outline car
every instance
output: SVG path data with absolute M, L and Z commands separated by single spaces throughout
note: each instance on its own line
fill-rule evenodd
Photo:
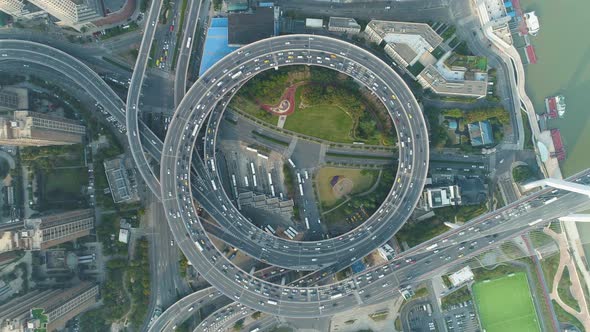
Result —
M 174 246 L 174 242 L 172 239 L 170 242 L 171 247 L 172 246 Z

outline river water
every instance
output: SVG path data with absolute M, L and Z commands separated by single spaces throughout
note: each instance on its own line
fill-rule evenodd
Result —
M 545 109 L 544 97 L 559 93 L 566 97 L 567 110 L 563 119 L 551 120 L 548 127 L 560 128 L 567 153 L 567 158 L 561 168 L 564 176 L 568 176 L 576 172 L 590 167 L 590 20 L 588 16 L 590 9 L 590 0 L 520 0 L 524 12 L 534 10 L 539 18 L 541 29 L 536 37 L 531 37 L 531 42 L 535 48 L 538 60 L 537 64 L 526 66 L 526 88 L 538 114 Z M 586 258 L 590 259 L 590 223 L 577 224 L 585 246 Z

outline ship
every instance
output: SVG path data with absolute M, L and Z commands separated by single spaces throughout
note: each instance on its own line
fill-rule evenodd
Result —
M 524 14 L 524 18 L 528 31 L 529 35 L 536 36 L 540 28 L 539 20 L 534 11 L 532 11 Z
M 566 111 L 566 107 L 565 98 L 563 95 L 558 95 L 545 98 L 546 113 L 549 118 L 554 119 L 558 117 L 562 119 Z
M 555 128 L 550 130 L 551 136 L 555 150 L 552 154 L 552 156 L 556 157 L 559 161 L 561 161 L 565 160 L 566 156 L 566 152 L 563 143 L 560 131 L 560 130 Z

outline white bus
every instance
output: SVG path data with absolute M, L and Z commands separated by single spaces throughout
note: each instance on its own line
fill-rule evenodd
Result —
M 267 225 L 266 228 L 267 229 L 271 232 L 270 233 L 274 235 L 275 234 L 276 234 L 275 230 L 269 225 Z
M 217 188 L 216 185 L 214 181 L 215 180 L 211 180 L 211 183 L 214 191 L 215 190 L 216 192 Z
M 200 251 L 202 252 L 203 250 L 202 246 L 200 245 L 198 241 L 195 241 L 195 243 L 197 247 L 199 250 Z
M 192 37 L 189 37 L 187 41 L 187 43 L 186 48 L 190 48 L 191 40 L 192 42 Z
M 235 174 L 232 174 L 232 183 L 234 187 L 237 187 L 237 184 Z
M 339 294 L 332 295 L 331 298 L 332 300 L 335 299 L 339 298 L 343 296 L 342 293 L 337 293 Z
M 248 177 L 246 176 L 244 176 L 244 178 L 245 186 L 248 187 L 249 185 Z
M 238 72 L 232 75 L 231 78 L 234 79 L 235 79 L 241 76 L 242 75 L 242 71 L 238 71 Z
M 302 181 L 301 176 L 299 172 L 297 173 L 298 183 L 300 183 L 301 185 Z
M 272 179 L 270 171 L 268 174 L 267 172 L 268 176 L 269 184 L 272 185 L 273 184 Z
M 305 178 L 306 180 L 309 179 L 308 171 L 306 169 L 304 172 Z
M 273 305 L 277 305 L 278 303 L 276 301 L 272 300 L 268 300 L 267 303 Z
M 257 174 L 255 172 L 255 168 L 253 162 L 250 163 L 252 174 Z
M 308 218 L 306 217 L 305 216 L 305 220 L 306 228 L 309 229 L 310 229 L 309 222 Z
M 257 180 L 255 175 L 253 175 L 253 186 L 256 187 L 257 187 Z
M 294 168 L 296 167 L 296 166 L 290 158 L 289 157 L 288 161 L 290 165 Z
M 302 184 L 299 184 L 300 195 L 303 196 L 303 193 Z
M 195 126 L 192 132 L 191 136 L 194 137 L 196 135 L 198 128 L 198 126 Z

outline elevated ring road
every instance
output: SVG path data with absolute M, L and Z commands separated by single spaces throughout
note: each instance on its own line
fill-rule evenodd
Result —
M 227 56 L 210 69 L 194 84 L 180 104 L 171 123 L 162 154 L 160 177 L 163 203 L 169 224 L 180 247 L 191 262 L 209 282 L 227 295 L 251 307 L 262 310 L 268 305 L 277 305 L 270 293 L 277 297 L 280 287 L 255 278 L 251 282 L 257 285 L 258 292 L 242 287 L 236 280 L 228 278 L 227 267 L 236 268 L 217 252 L 200 224 L 193 204 L 190 171 L 196 135 L 204 125 L 207 117 L 220 99 L 253 75 L 261 71 L 296 64 L 319 65 L 343 72 L 364 84 L 382 99 L 396 125 L 399 140 L 406 142 L 407 148 L 402 149 L 395 184 L 382 206 L 363 227 L 338 238 L 314 242 L 294 242 L 267 235 L 244 219 L 224 193 L 211 161 L 212 156 L 204 156 L 209 172 L 200 171 L 197 178 L 202 196 L 196 195 L 197 199 L 219 223 L 239 233 L 242 225 L 249 225 L 248 234 L 257 235 L 246 240 L 258 248 L 260 254 L 255 256 L 274 265 L 310 270 L 334 263 L 344 257 L 350 257 L 351 262 L 366 255 L 391 237 L 408 218 L 417 202 L 426 177 L 428 161 L 428 147 L 426 126 L 418 104 L 405 83 L 390 67 L 363 49 L 342 41 L 326 37 L 302 35 L 292 35 L 267 39 L 249 45 Z M 315 300 L 292 299 L 283 301 L 282 307 L 287 309 L 289 302 L 296 308 L 286 310 L 288 315 L 303 317 L 328 315 L 321 305 L 300 306 L 305 302 L 315 302 Z M 213 137 L 205 137 L 205 144 L 213 145 Z M 347 286 L 327 286 L 336 289 Z
M 214 148 L 215 130 L 208 130 L 205 138 L 206 152 L 204 161 L 208 170 L 200 168 L 196 182 L 197 189 L 193 193 L 199 203 L 227 232 L 241 240 L 236 246 L 255 257 L 273 265 L 302 270 L 314 270 L 346 258 L 352 262 L 367 254 L 389 239 L 407 220 L 418 200 L 425 181 L 428 164 L 428 147 L 426 127 L 419 106 L 409 89 L 398 75 L 387 65 L 366 51 L 348 43 L 331 38 L 305 35 L 293 35 L 268 39 L 251 44 L 229 55 L 204 74 L 191 89 L 179 106 L 171 123 L 169 132 L 175 137 L 165 146 L 161 166 L 162 197 L 170 220 L 181 218 L 188 225 L 193 225 L 197 220 L 189 193 L 190 159 L 196 133 L 202 128 L 208 115 L 223 95 L 234 92 L 237 86 L 259 72 L 286 65 L 318 65 L 339 71 L 353 77 L 374 92 L 383 101 L 396 125 L 399 140 L 404 142 L 406 149 L 401 149 L 396 182 L 381 207 L 359 228 L 337 238 L 312 242 L 295 242 L 267 234 L 244 218 L 233 205 L 221 187 L 221 183 L 214 166 Z M 171 199 L 181 203 L 176 206 L 170 204 Z M 209 120 L 215 125 L 219 123 L 218 118 Z

